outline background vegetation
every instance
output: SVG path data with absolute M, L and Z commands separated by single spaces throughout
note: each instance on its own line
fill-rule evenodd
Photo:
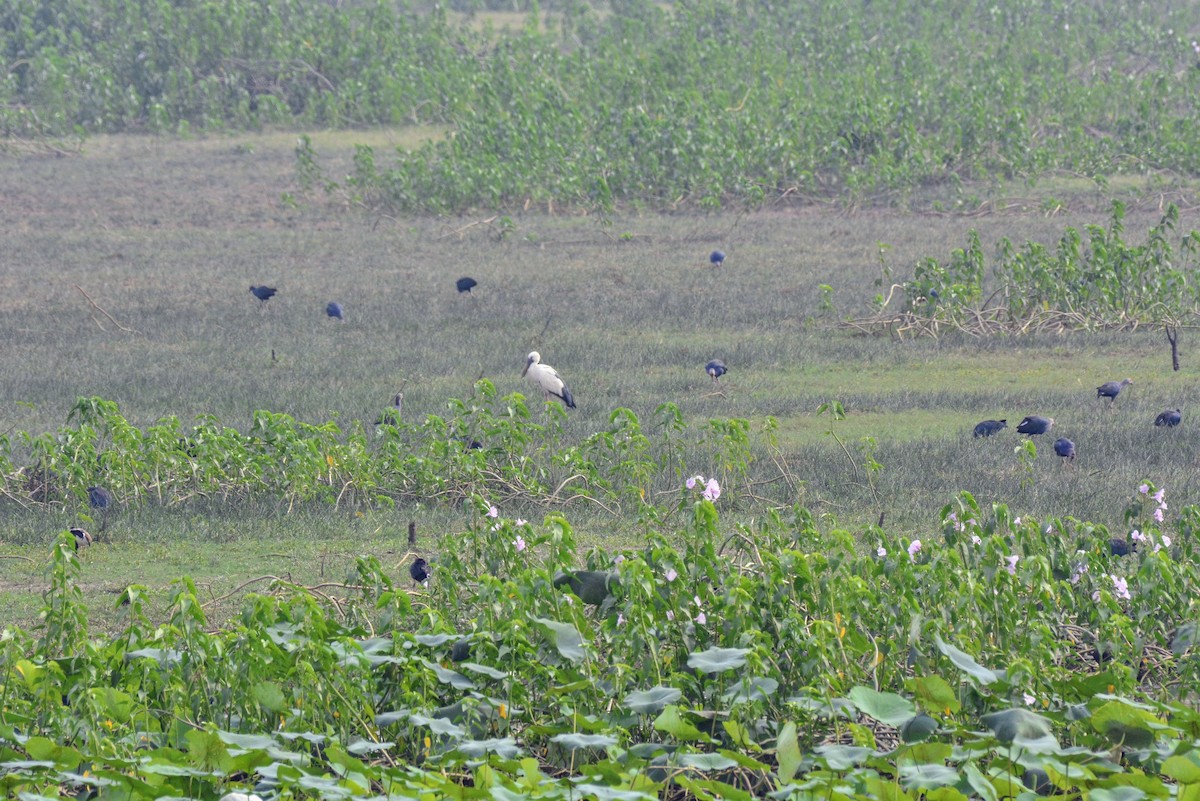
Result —
M 358 3 L 96 3 L 0 4 L 5 60 L 0 194 L 13 219 L 0 230 L 0 609 L 0 785 L 9 796 L 218 797 L 232 789 L 279 797 L 1006 798 L 1055 792 L 1109 801 L 1196 796 L 1197 432 L 1187 400 L 1195 395 L 1195 12 L 1185 2 L 1145 8 L 1079 4 L 616 4 L 529 7 L 529 14 Z M 580 405 L 570 413 L 529 393 L 518 370 L 532 348 L 563 372 Z M 1032 443 L 1011 429 L 1033 412 L 1055 417 L 1055 432 Z M 988 440 L 970 436 L 981 418 L 1007 418 L 1010 427 Z M 1077 443 L 1077 460 L 1063 464 L 1048 447 L 1060 433 Z M 1127 376 L 1135 380 L 1111 405 L 1094 387 Z M 98 541 L 77 554 L 67 527 L 85 525 Z M 1172 370 L 1163 325 L 1179 335 L 1183 369 Z M 112 509 L 88 506 L 91 485 L 112 490 Z M 702 372 L 713 356 L 731 367 L 719 386 Z M 280 290 L 264 308 L 246 290 L 263 282 Z M 1179 407 L 1183 425 L 1156 429 L 1155 415 Z M 431 564 L 427 583 L 407 576 L 418 555 Z M 405 395 L 398 417 L 380 418 L 396 391 Z M 480 280 L 470 296 L 453 291 L 462 274 Z M 346 307 L 344 324 L 323 314 L 330 299 Z
M 698 208 L 821 200 L 894 202 L 915 192 L 953 205 L 978 206 L 983 187 L 1063 172 L 1103 183 L 1118 175 L 1157 176 L 1168 184 L 1200 166 L 1195 138 L 1200 56 L 1193 4 L 920 2 L 893 4 L 682 2 L 666 7 L 643 0 L 533 8 L 521 29 L 504 32 L 444 10 L 386 3 L 251 2 L 8 2 L 0 10 L 0 52 L 8 68 L 0 88 L 1 125 L 9 135 L 112 131 L 188 131 L 279 125 L 436 125 L 445 135 L 384 160 L 363 147 L 349 181 L 358 198 L 404 210 L 436 212 L 524 206 Z

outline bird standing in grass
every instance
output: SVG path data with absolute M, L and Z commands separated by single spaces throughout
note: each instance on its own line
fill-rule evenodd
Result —
M 398 425 L 401 421 L 402 405 L 404 396 L 403 393 L 397 393 L 394 397 L 391 406 L 381 413 L 374 423 L 377 426 L 386 424 L 391 425 Z
M 1180 409 L 1166 410 L 1160 413 L 1154 421 L 1154 425 L 1158 427 L 1173 427 L 1179 425 L 1182 418 Z
M 1073 461 L 1076 455 L 1076 448 L 1074 443 L 1069 439 L 1064 437 L 1056 440 L 1054 444 L 1054 449 L 1057 455 L 1063 458 L 1064 462 L 1069 461 Z
M 712 266 L 717 267 L 721 267 L 726 259 L 726 254 L 722 251 L 718 249 L 711 252 L 709 259 Z
M 249 290 L 260 302 L 260 307 L 265 306 L 266 302 L 277 293 L 277 289 L 263 285 L 259 286 L 251 285 Z
M 1109 398 L 1110 404 L 1115 403 L 1116 398 L 1125 387 L 1133 383 L 1132 378 L 1126 378 L 1119 382 L 1115 381 L 1107 382 L 1097 387 L 1097 398 Z
M 330 301 L 327 305 L 326 310 L 327 316 L 344 322 L 344 310 L 341 304 L 335 301 Z
M 1000 420 L 986 420 L 979 423 L 975 426 L 973 435 L 975 438 L 984 437 L 989 437 L 997 433 L 1008 426 L 1005 418 Z
M 111 493 L 105 488 L 98 486 L 92 486 L 87 488 L 89 506 L 94 509 L 102 511 L 102 519 L 100 531 L 103 532 L 106 527 L 108 510 L 112 504 L 113 499 Z
M 572 393 L 553 367 L 542 363 L 540 354 L 535 351 L 528 354 L 525 366 L 521 375 L 542 390 L 547 401 L 553 396 L 559 399 L 569 408 L 576 408 Z
M 456 282 L 456 288 L 459 293 L 470 293 L 472 288 L 478 285 L 477 281 L 473 278 L 466 276 L 459 278 Z
M 713 359 L 706 364 L 706 372 L 713 380 L 714 384 L 718 384 L 720 377 L 726 374 L 728 370 L 724 362 L 719 359 Z
M 423 584 L 429 577 L 429 566 L 427 561 L 421 557 L 417 557 L 410 566 L 409 570 L 410 576 L 416 584 Z
M 76 527 L 69 530 L 73 536 L 75 541 L 75 551 L 78 552 L 80 548 L 90 546 L 94 541 L 93 536 L 84 529 Z
M 1018 425 L 1016 429 L 1018 433 L 1025 434 L 1031 436 L 1045 434 L 1051 429 L 1054 424 L 1054 419 L 1038 415 L 1031 415 L 1024 418 Z

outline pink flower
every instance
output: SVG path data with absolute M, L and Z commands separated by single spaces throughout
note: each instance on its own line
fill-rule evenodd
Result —
M 494 518 L 498 517 L 498 509 L 494 505 L 490 505 L 487 514 L 488 517 Z
M 1158 522 L 1162 522 L 1164 518 L 1163 509 L 1158 507 L 1153 514 L 1154 519 Z
M 881 558 L 886 557 L 887 553 L 887 549 L 881 546 L 877 550 L 877 556 Z
M 1165 535 L 1161 535 L 1162 545 L 1169 548 L 1172 543 L 1172 540 L 1170 536 L 1163 534 Z
M 703 493 L 703 497 L 708 500 L 713 501 L 717 500 L 720 496 L 721 490 L 718 482 L 714 477 L 708 481 L 705 489 Z
M 1159 489 L 1158 491 L 1151 495 L 1151 498 L 1158 503 L 1162 503 L 1165 495 L 1165 489 Z
M 676 571 L 672 568 L 668 568 L 665 574 L 665 576 L 668 582 L 672 582 L 676 579 L 678 575 Z
M 1131 600 L 1131 595 L 1128 589 L 1126 578 L 1111 576 L 1114 586 L 1114 593 L 1116 597 L 1128 600 Z
M 910 557 L 915 557 L 916 554 L 921 550 L 922 544 L 920 540 L 916 539 L 911 542 L 907 550 Z
M 1015 554 L 1004 557 L 1008 563 L 1006 568 L 1011 575 L 1015 575 L 1017 563 L 1019 560 L 1019 555 Z
M 1149 488 L 1148 484 L 1144 483 L 1138 487 L 1138 492 L 1144 495 L 1149 492 Z
M 1014 526 L 1018 526 L 1021 524 L 1022 518 L 1019 516 L 1013 520 L 1013 524 Z
M 521 518 L 517 518 L 515 522 L 515 525 L 519 526 L 523 526 L 527 524 L 526 520 Z
M 704 625 L 707 621 L 705 613 L 702 611 L 695 617 L 695 622 L 700 625 Z
M 973 534 L 971 538 L 972 544 L 977 545 L 982 544 L 982 539 L 977 535 Z
M 688 479 L 685 483 L 686 488 L 690 490 L 695 488 L 696 484 L 704 482 L 704 477 L 701 475 L 697 475 Z
M 1138 542 L 1142 542 L 1146 540 L 1146 536 L 1136 529 L 1131 532 L 1130 537 L 1132 541 Z
M 669 621 L 673 621 L 674 619 L 674 615 L 673 611 L 667 609 L 666 613 L 666 617 Z
M 519 534 L 513 544 L 515 545 L 517 551 L 521 552 L 525 550 L 527 545 L 525 540 Z
M 1030 706 L 1034 705 L 1036 698 L 1032 695 L 1028 693 L 1023 693 L 1023 699 L 1026 704 Z
M 625 620 L 623 614 L 624 613 L 619 613 L 616 622 L 616 624 L 618 627 L 624 624 Z

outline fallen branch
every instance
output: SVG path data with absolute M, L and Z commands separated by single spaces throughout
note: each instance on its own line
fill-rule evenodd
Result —
M 71 285 L 80 292 L 94 309 L 102 314 L 121 330 L 130 333 L 136 333 L 135 331 L 121 324 L 106 311 L 102 308 L 76 283 Z

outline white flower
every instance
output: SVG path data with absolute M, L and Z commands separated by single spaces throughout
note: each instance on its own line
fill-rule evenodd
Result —
M 673 611 L 669 610 L 666 611 L 666 616 L 669 621 L 673 621 L 674 619 L 674 615 Z
M 877 550 L 877 556 L 881 558 L 886 557 L 887 553 L 887 549 L 881 546 Z
M 515 525 L 518 526 L 523 526 L 527 524 L 526 520 L 521 518 L 517 518 L 515 521 Z
M 1013 554 L 1005 557 L 1008 563 L 1006 568 L 1011 575 L 1015 575 L 1017 562 L 1019 561 L 1019 555 Z
M 685 482 L 685 486 L 689 489 L 694 489 L 697 483 L 703 483 L 705 478 L 701 475 L 697 475 L 690 478 Z
M 1165 535 L 1161 535 L 1162 545 L 1169 548 L 1172 543 L 1172 540 L 1170 536 L 1163 534 Z
M 515 545 L 517 551 L 520 552 L 524 551 L 526 548 L 526 541 L 519 534 L 513 544 Z
M 711 501 L 715 501 L 720 497 L 721 491 L 718 481 L 714 477 L 708 481 L 705 489 L 703 493 L 703 497 Z
M 696 616 L 695 621 L 696 623 L 702 625 L 706 624 L 707 621 L 705 613 L 702 611 Z
M 1021 524 L 1022 518 L 1019 516 L 1013 520 L 1013 524 L 1014 526 L 1018 526 Z
M 1023 699 L 1026 704 L 1030 706 L 1034 705 L 1037 699 L 1032 695 L 1028 693 L 1023 693 Z
M 911 542 L 907 550 L 910 557 L 915 557 L 916 554 L 921 550 L 922 544 L 920 540 L 916 539 Z
M 971 538 L 972 544 L 977 545 L 982 544 L 982 539 L 977 535 L 973 534 Z
M 668 582 L 672 582 L 676 579 L 678 575 L 674 568 L 668 568 L 665 574 L 665 576 Z

